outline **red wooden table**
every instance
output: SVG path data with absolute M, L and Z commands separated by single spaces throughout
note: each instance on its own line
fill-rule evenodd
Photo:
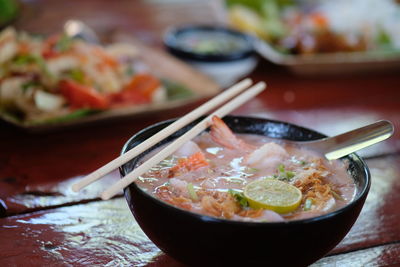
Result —
M 0 266 L 79 266 L 83 265 L 183 266 L 159 250 L 143 233 L 134 220 L 121 194 L 111 201 L 100 201 L 97 196 L 101 189 L 120 178 L 116 172 L 78 194 L 69 190 L 72 183 L 118 155 L 124 142 L 137 131 L 160 120 L 182 115 L 194 106 L 179 109 L 169 114 L 157 114 L 150 117 L 104 123 L 50 133 L 34 134 L 27 133 L 0 121 L 0 230 Z M 274 66 L 262 60 L 256 70 L 250 75 L 253 79 L 266 81 L 269 86 L 268 90 L 239 109 L 234 113 L 284 120 L 311 128 L 332 135 L 381 119 L 391 120 L 398 130 L 400 126 L 400 71 L 388 73 L 326 77 L 296 77 L 283 68 Z M 59 31 L 64 21 L 70 18 L 78 18 L 90 25 L 106 39 L 112 39 L 112 33 L 116 30 L 132 34 L 150 45 L 160 45 L 162 31 L 170 25 L 191 22 L 196 23 L 217 21 L 212 1 L 109 1 L 104 0 L 68 1 L 35 0 L 24 3 L 22 15 L 16 24 L 18 28 L 34 32 L 49 33 Z M 372 174 L 372 185 L 369 195 L 359 218 L 345 239 L 325 257 L 317 262 L 313 266 L 400 266 L 400 153 L 400 134 L 396 132 L 393 138 L 359 153 L 365 157 Z

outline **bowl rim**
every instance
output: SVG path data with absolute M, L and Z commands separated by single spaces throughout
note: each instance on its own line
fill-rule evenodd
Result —
M 184 215 L 209 223 L 226 223 L 234 225 L 243 225 L 254 226 L 267 225 L 273 227 L 279 227 L 283 225 L 296 225 L 313 223 L 322 220 L 329 219 L 347 211 L 357 204 L 369 191 L 371 184 L 371 175 L 368 167 L 364 160 L 355 153 L 351 153 L 351 154 L 342 158 L 343 159 L 347 158 L 360 163 L 362 165 L 365 178 L 365 184 L 359 192 L 356 192 L 356 195 L 352 201 L 346 205 L 338 209 L 328 213 L 314 217 L 304 219 L 283 221 L 284 222 L 272 222 L 238 221 L 215 217 L 197 213 L 179 208 L 160 200 L 139 188 L 135 182 L 132 183 L 124 189 L 124 195 L 129 207 L 128 192 L 132 186 L 139 192 L 163 207 L 178 213 Z M 293 126 L 299 129 L 313 132 L 326 137 L 326 135 L 308 128 L 304 127 L 288 122 L 264 118 L 248 116 L 228 115 L 223 118 L 240 119 L 254 119 L 264 121 L 265 123 L 269 122 L 282 124 L 293 127 Z M 141 130 L 128 139 L 122 148 L 121 154 L 128 152 L 128 145 L 141 135 L 154 128 L 165 125 L 165 127 L 177 120 L 179 118 L 172 118 L 174 119 L 165 120 L 151 125 Z M 119 170 L 121 177 L 126 175 L 124 168 L 125 164 L 119 167 Z M 134 158 L 140 157 L 139 155 Z
M 254 47 L 254 43 L 255 41 L 253 37 L 245 33 L 243 33 L 235 29 L 220 25 L 219 26 L 202 24 L 199 25 L 191 24 L 181 26 L 173 27 L 168 28 L 165 32 L 163 38 L 163 42 L 165 47 L 174 55 L 188 60 L 192 60 L 206 62 L 230 62 L 247 58 L 256 54 Z M 203 32 L 221 32 L 240 38 L 246 42 L 246 48 L 240 50 L 235 52 L 224 53 L 218 54 L 208 54 L 192 52 L 181 48 L 177 45 L 177 41 L 180 35 L 189 32 Z

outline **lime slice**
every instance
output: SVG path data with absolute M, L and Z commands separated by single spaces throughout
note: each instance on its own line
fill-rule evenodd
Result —
M 263 22 L 261 17 L 257 13 L 246 7 L 240 6 L 235 5 L 230 8 L 228 15 L 230 21 L 232 25 L 242 31 L 249 32 L 259 36 L 265 39 L 269 38 L 267 34 L 263 28 Z
M 284 182 L 274 179 L 265 179 L 261 180 L 254 181 L 246 185 L 244 189 L 244 195 L 247 199 L 250 207 L 254 209 L 267 209 L 272 210 L 278 213 L 288 213 L 295 210 L 300 204 L 302 198 L 302 194 L 300 190 L 294 186 Z

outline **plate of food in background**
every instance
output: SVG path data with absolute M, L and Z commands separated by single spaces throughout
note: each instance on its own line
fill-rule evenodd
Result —
M 163 52 L 140 44 L 117 43 L 104 46 L 93 44 L 79 38 L 72 38 L 64 33 L 44 37 L 17 31 L 12 28 L 6 28 L 0 34 L 0 117 L 13 124 L 29 130 L 56 128 L 121 117 L 140 115 L 172 109 L 218 93 L 218 85 L 207 77 Z
M 400 38 L 398 34 L 398 26 L 400 22 L 400 5 L 398 1 L 392 0 L 314 1 L 275 0 L 268 1 L 227 0 L 225 4 L 228 23 L 238 29 L 256 35 L 255 47 L 259 54 L 275 64 L 287 66 L 296 73 L 303 74 L 325 74 L 348 73 L 384 70 L 393 70 L 400 67 Z

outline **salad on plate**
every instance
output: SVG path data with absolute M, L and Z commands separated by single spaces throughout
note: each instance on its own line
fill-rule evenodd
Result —
M 192 97 L 193 92 L 181 84 L 157 76 L 144 64 L 136 58 L 140 52 L 136 47 L 128 44 L 114 44 L 104 47 L 86 42 L 84 40 L 71 38 L 65 34 L 57 34 L 46 38 L 17 31 L 11 27 L 3 30 L 0 34 L 0 113 L 2 117 L 20 123 L 33 125 L 38 124 L 55 123 L 80 118 L 95 113 L 135 106 L 153 105 L 179 99 Z
M 372 51 L 395 51 L 400 52 L 400 37 L 399 33 L 400 17 L 400 1 L 392 0 L 339 0 L 331 1 L 305 0 L 301 1 L 289 0 L 226 0 L 229 22 L 238 29 L 253 33 L 270 44 L 278 51 L 286 54 L 301 55 L 347 52 Z

